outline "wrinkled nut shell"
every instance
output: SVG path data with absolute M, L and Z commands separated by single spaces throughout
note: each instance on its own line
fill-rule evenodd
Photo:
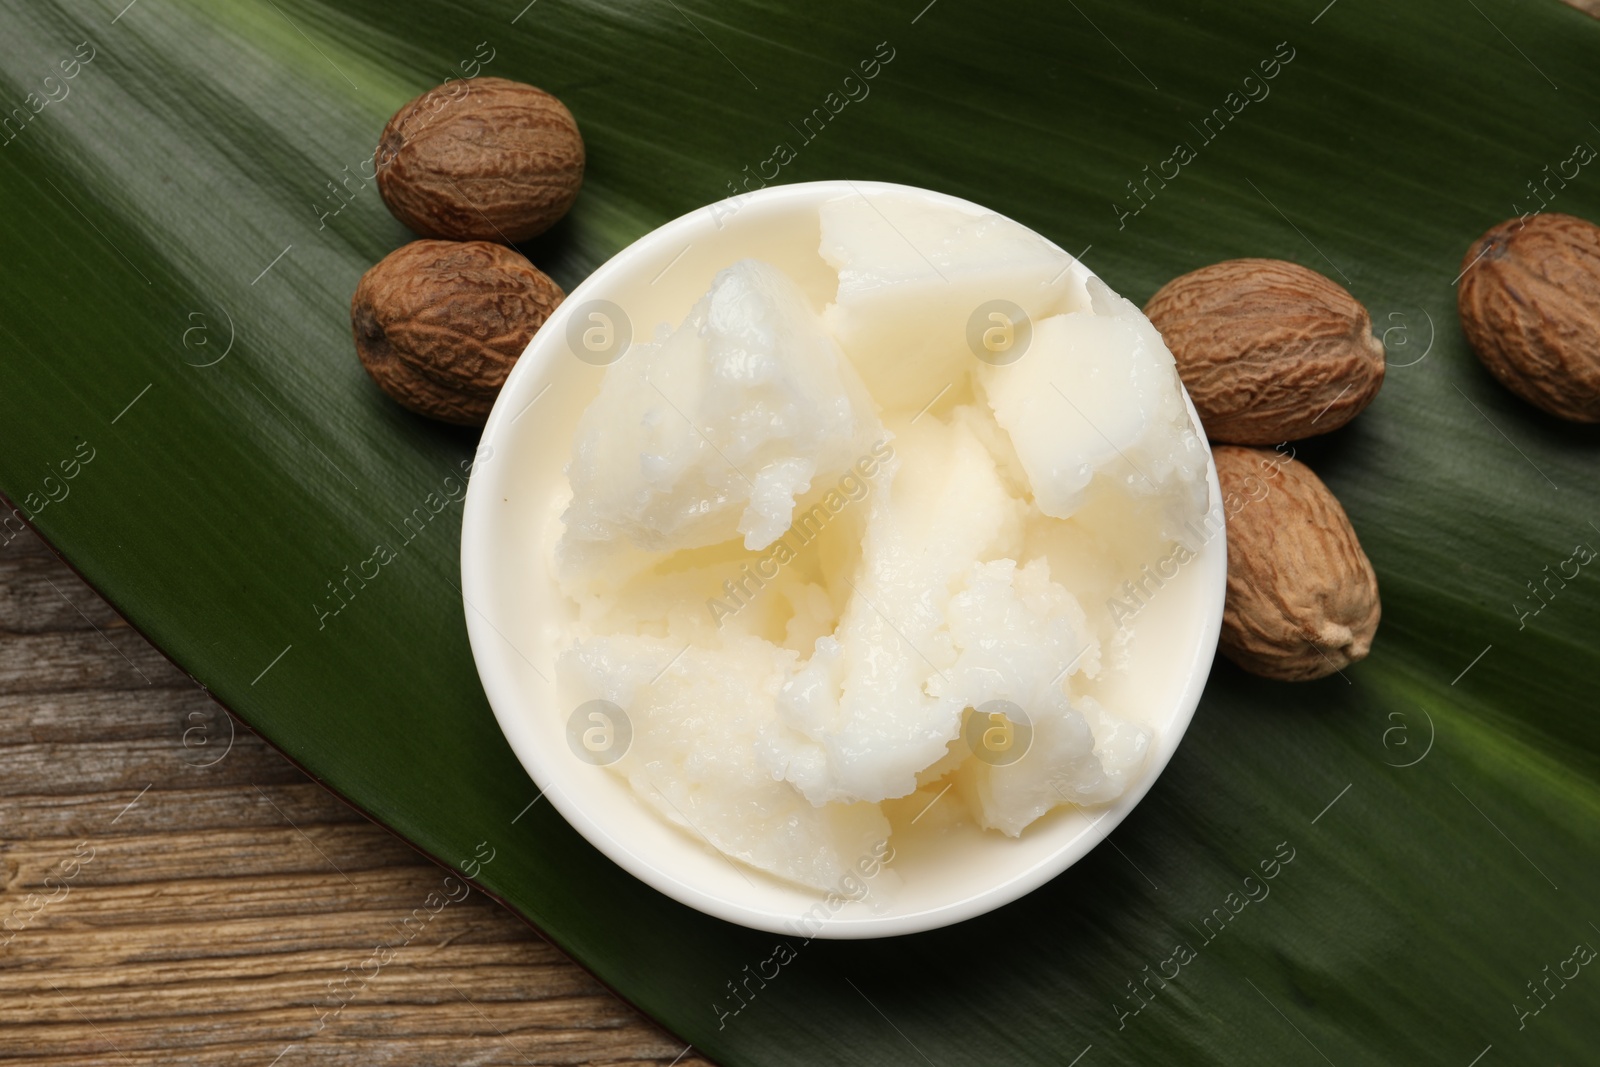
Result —
M 1168 281 L 1148 302 L 1144 311 L 1165 339 L 1210 441 L 1263 446 L 1301 439 L 1340 428 L 1374 399 L 1383 381 L 1385 366 L 1383 344 L 1373 335 L 1367 310 L 1340 286 L 1314 271 L 1282 260 L 1237 259 L 1212 265 Z
M 557 98 L 535 87 L 496 77 L 480 77 L 423 94 L 398 110 L 385 127 L 375 157 L 378 191 L 396 218 L 423 237 L 519 242 L 545 231 L 569 210 L 581 186 L 585 162 L 585 147 L 573 116 Z
M 384 392 L 410 410 L 445 422 L 482 426 L 510 370 L 533 335 L 565 297 L 560 287 L 513 250 L 494 243 L 418 240 L 393 252 L 364 274 L 351 301 L 352 326 L 358 355 L 369 374 Z
M 1381 607 L 1375 573 L 1337 499 L 1311 470 L 1295 460 L 1272 451 L 1220 445 L 1213 450 L 1227 517 L 1228 575 L 1220 648 L 1229 659 L 1253 674 L 1286 681 L 1310 680 L 1326 676 L 1366 657 L 1380 620 Z
M 1567 420 L 1588 423 L 1600 421 L 1600 227 L 1573 216 L 1547 213 L 1526 220 L 1512 219 L 1493 227 L 1467 250 L 1458 292 L 1458 311 L 1466 338 L 1486 368 L 1512 392 L 1546 411 Z

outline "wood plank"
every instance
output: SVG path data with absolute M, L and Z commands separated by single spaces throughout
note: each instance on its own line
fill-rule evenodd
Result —
M 157 805 L 137 804 L 122 813 L 116 825 L 119 833 L 146 833 L 171 827 L 172 815 L 167 803 L 182 804 L 186 827 L 195 832 L 216 828 L 283 827 L 288 821 L 296 825 L 343 822 L 366 823 L 364 817 L 312 782 L 259 741 L 264 751 L 254 783 L 266 788 L 275 805 L 241 805 L 239 785 L 209 785 L 167 792 L 173 800 Z M 108 812 L 114 815 L 133 799 L 128 789 L 114 793 L 42 794 L 0 796 L 0 827 L 25 815 L 38 838 L 83 838 L 85 828 L 102 823 Z M 184 771 L 183 777 L 200 777 L 200 772 Z
M 44 566 L 48 558 L 38 553 L 10 553 L 0 555 L 0 630 L 12 633 L 31 633 L 55 630 L 91 630 L 95 625 L 103 628 L 119 626 L 121 621 L 113 609 L 97 596 L 74 573 Z
M 193 686 L 169 661 L 124 624 L 97 629 L 10 633 L 0 643 L 0 693 L 40 693 L 74 689 L 93 688 L 118 690 L 157 686 L 184 687 Z
M 22 743 L 77 742 L 87 738 L 103 741 L 143 739 L 166 739 L 181 747 L 198 750 L 209 742 L 224 744 L 230 735 L 250 735 L 241 724 L 235 730 L 222 721 L 227 715 L 199 686 L 176 688 L 142 686 L 131 690 L 66 690 L 48 693 L 0 694 L 0 721 L 7 725 L 0 746 Z M 185 755 L 196 765 L 207 760 L 196 750 Z M 0 778 L 0 794 L 17 791 Z M 197 730 L 186 738 L 184 734 L 193 727 Z
M 657 1029 L 490 898 L 444 879 L 450 874 L 338 801 L 228 715 L 129 628 L 30 534 L 0 546 L 0 1060 L 38 1067 L 358 1064 L 363 1066 L 573 1064 L 700 1067 L 706 1062 Z
M 307 780 L 305 776 L 254 735 L 239 735 L 227 757 L 198 775 L 190 761 L 208 758 L 211 754 L 184 748 L 180 720 L 168 738 L 103 742 L 97 739 L 0 746 L 0 777 L 6 793 L 42 795 L 75 792 L 83 782 L 94 782 L 97 790 L 132 792 L 182 774 L 194 784 L 243 786 Z M 163 790 L 156 790 L 150 801 L 160 803 Z M 114 816 L 120 803 L 110 809 Z

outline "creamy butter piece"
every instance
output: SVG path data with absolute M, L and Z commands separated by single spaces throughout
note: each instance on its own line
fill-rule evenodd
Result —
M 866 802 L 814 806 L 786 782 L 774 779 L 757 755 L 757 737 L 770 718 L 772 683 L 793 669 L 796 654 L 754 637 L 734 636 L 712 649 L 688 648 L 660 638 L 615 635 L 593 639 L 563 654 L 558 668 L 569 682 L 631 711 L 632 742 L 614 768 L 626 776 L 635 793 L 667 820 L 733 858 L 792 881 L 819 887 L 835 886 L 891 829 L 877 805 Z
M 1170 495 L 1173 502 L 1172 534 L 1187 515 L 1205 511 L 1207 451 L 1188 418 L 1174 361 L 1159 334 L 1136 307 L 1091 278 L 1092 308 L 1035 321 L 1025 357 L 1007 365 L 977 364 L 977 381 L 999 424 L 1009 435 L 1042 513 L 1066 520 L 1078 511 L 1093 478 L 1113 479 L 1124 492 L 1136 496 Z
M 569 708 L 600 696 L 624 708 L 634 728 L 631 748 L 613 767 L 663 818 L 739 861 L 800 885 L 826 890 L 949 785 L 962 814 L 937 817 L 1015 836 L 1057 806 L 1107 804 L 1137 780 L 1152 738 L 1134 712 L 1094 696 L 1126 668 L 1126 621 L 1108 615 L 1109 599 L 1207 509 L 1206 448 L 1189 420 L 1170 354 L 1142 314 L 1033 233 L 1001 217 L 878 195 L 842 198 L 821 208 L 821 257 L 840 274 L 836 298 L 819 317 L 779 269 L 750 259 L 729 266 L 676 330 L 609 367 L 598 397 L 581 418 L 568 475 L 573 494 L 548 548 L 576 611 L 557 675 Z M 1014 362 L 980 360 L 968 332 L 975 309 L 997 299 L 1023 309 L 1032 330 L 1029 348 Z M 969 747 L 976 708 L 1019 707 L 1032 741 L 1020 760 L 998 759 Z
M 971 213 L 889 196 L 853 196 L 827 203 L 821 208 L 821 255 L 839 274 L 838 298 L 825 312 L 825 322 L 882 407 L 917 410 L 945 386 L 966 381 L 974 357 L 968 339 L 969 320 L 976 309 L 994 299 L 1013 303 L 1034 319 L 1089 307 L 1090 296 L 1069 269 L 1074 260 L 1023 226 L 993 213 Z
M 817 804 L 844 799 L 879 801 L 909 793 L 916 787 L 917 773 L 939 759 L 959 729 L 964 706 L 958 695 L 938 693 L 958 655 L 949 632 L 949 602 L 976 560 L 1001 557 L 1021 546 L 1024 512 L 1023 504 L 1006 493 L 990 454 L 970 430 L 924 418 L 902 429 L 895 441 L 897 467 L 886 490 L 872 497 L 858 566 L 842 576 L 850 595 L 835 633 L 817 643 L 815 656 L 784 684 L 776 700 L 778 728 L 769 733 L 768 764 Z
M 701 547 L 742 535 L 747 548 L 765 547 L 788 526 L 796 497 L 807 492 L 815 478 L 837 478 L 880 433 L 870 398 L 794 282 L 769 264 L 746 259 L 723 271 L 680 328 L 659 344 L 637 344 L 607 372 L 600 394 L 582 415 L 568 476 L 574 494 L 565 519 L 565 546 L 622 542 L 651 551 Z

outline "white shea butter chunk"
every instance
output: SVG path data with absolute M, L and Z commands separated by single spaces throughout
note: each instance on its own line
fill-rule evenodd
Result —
M 1094 478 L 1109 478 L 1129 497 L 1168 497 L 1164 535 L 1170 538 L 1188 521 L 1205 513 L 1207 501 L 1207 452 L 1187 413 L 1172 354 L 1140 310 L 1095 279 L 1089 279 L 1092 307 L 1034 322 L 1030 346 L 1017 361 L 1001 366 L 979 363 L 976 376 L 1000 426 L 1008 432 L 1042 513 L 1063 520 L 1076 515 Z
M 742 536 L 747 549 L 766 548 L 789 526 L 795 502 L 817 482 L 837 478 L 882 435 L 870 398 L 794 282 L 776 267 L 746 259 L 721 272 L 681 326 L 661 343 L 636 345 L 607 370 L 600 392 L 581 417 L 568 473 L 574 496 L 563 520 L 562 556 L 583 556 L 581 545 L 625 541 L 649 551 L 703 547 Z
M 957 651 L 946 625 L 949 602 L 976 560 L 1003 556 L 1021 543 L 1024 507 L 1005 490 L 990 453 L 965 424 L 945 425 L 931 418 L 911 424 L 897 436 L 889 487 L 872 495 L 859 566 L 846 579 L 849 598 L 836 632 L 817 641 L 814 654 L 777 693 L 778 728 L 769 732 L 764 746 L 770 768 L 818 805 L 839 801 L 879 801 L 913 792 L 919 772 L 938 761 L 959 732 L 963 708 L 960 696 L 939 692 L 943 677 L 955 664 Z
M 976 358 L 968 330 L 974 316 L 989 301 L 1002 300 L 1021 308 L 1032 320 L 1088 307 L 1089 300 L 1071 257 L 1017 223 L 997 215 L 929 205 L 891 193 L 868 192 L 823 204 L 820 254 L 839 274 L 838 298 L 825 312 L 825 322 L 882 408 L 918 410 L 946 385 L 965 381 Z M 992 321 L 980 315 L 982 328 Z
M 682 645 L 675 640 L 615 634 L 582 642 L 558 657 L 557 669 L 563 694 L 573 707 L 600 697 L 624 708 L 632 730 L 631 744 L 612 769 L 625 775 L 635 793 L 668 821 L 733 858 L 793 882 L 827 891 L 854 877 L 858 862 L 889 837 L 889 823 L 875 804 L 839 804 L 817 808 L 785 781 L 774 778 L 757 756 L 757 738 L 762 723 L 771 720 L 774 694 L 797 655 L 749 635 L 732 635 L 717 649 L 693 647 L 679 655 Z
M 1013 762 L 972 760 L 958 773 L 964 796 L 981 825 L 1015 836 L 1036 819 L 1061 803 L 1100 804 L 1118 797 L 1143 761 L 1148 745 L 1148 733 L 1136 725 L 1111 718 L 1085 697 L 1075 708 L 1062 683 L 1068 674 L 1096 674 L 1099 644 L 1090 637 L 1086 615 L 1072 594 L 1051 579 L 1047 562 L 1036 558 L 1020 568 L 1010 559 L 972 565 L 965 588 L 951 600 L 948 629 L 959 654 L 949 673 L 951 695 L 959 706 L 982 710 L 993 701 L 1007 701 L 1017 708 L 1026 723 L 1009 725 L 1012 744 L 1028 743 L 1021 758 Z M 1089 705 L 1095 728 L 1080 706 Z

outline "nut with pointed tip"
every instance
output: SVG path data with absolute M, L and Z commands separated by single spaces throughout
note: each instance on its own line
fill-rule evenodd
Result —
M 573 116 L 557 98 L 533 86 L 497 77 L 481 77 L 421 95 L 398 110 L 385 127 L 375 156 L 378 191 L 396 218 L 423 237 L 520 242 L 545 231 L 567 212 L 578 194 L 584 173 L 585 147 Z
M 1228 572 L 1220 651 L 1250 673 L 1290 682 L 1325 677 L 1367 656 L 1382 613 L 1376 576 L 1341 505 L 1324 484 L 1308 467 L 1276 451 L 1221 445 L 1212 449 L 1227 514 Z
M 1547 212 L 1526 220 L 1512 218 L 1490 229 L 1467 250 L 1458 291 L 1458 311 L 1466 338 L 1486 368 L 1508 389 L 1543 410 L 1564 419 L 1584 423 L 1600 422 L 1600 228 L 1584 219 Z
M 460 425 L 483 425 L 510 370 L 534 334 L 565 297 L 559 286 L 515 251 L 497 243 L 418 240 L 395 250 L 364 274 L 351 301 L 352 325 L 358 356 L 372 378 L 384 392 L 411 411 Z
M 1384 345 L 1373 335 L 1368 312 L 1350 293 L 1321 274 L 1285 260 L 1236 259 L 1207 266 L 1169 281 L 1147 303 L 1143 310 L 1164 337 L 1210 441 L 1248 445 L 1270 445 L 1330 432 L 1349 422 L 1372 401 L 1381 386 L 1385 373 Z

